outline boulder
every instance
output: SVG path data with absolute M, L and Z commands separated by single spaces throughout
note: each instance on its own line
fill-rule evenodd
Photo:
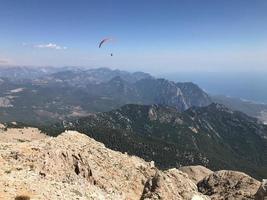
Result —
M 209 200 L 210 198 L 199 193 L 198 192 L 196 185 L 190 180 L 186 174 L 182 172 L 177 169 L 170 169 L 163 172 L 159 171 L 156 171 L 156 173 L 146 181 L 142 196 L 141 196 L 140 200 L 167 200 L 171 199 L 172 200 Z
M 232 200 L 252 200 L 260 185 L 260 182 L 244 173 L 239 172 L 235 171 L 230 171 L 222 170 L 213 173 L 204 178 L 204 179 L 197 184 L 198 188 L 199 191 L 204 194 L 211 197 L 212 200 L 225 200 L 223 199 Z
M 213 173 L 214 172 L 209 169 L 203 166 L 197 165 L 195 166 L 184 166 L 179 168 L 179 170 L 187 174 L 190 179 L 196 184 L 200 181 L 205 177 Z

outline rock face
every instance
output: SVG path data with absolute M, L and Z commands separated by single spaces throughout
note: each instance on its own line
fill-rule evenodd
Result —
M 257 191 L 260 185 L 260 182 L 254 179 L 243 173 L 234 171 L 229 171 L 221 170 L 223 171 L 218 171 L 213 173 L 206 177 L 201 181 L 197 184 L 199 191 L 204 194 L 210 196 L 212 200 L 225 200 L 223 199 L 232 200 L 245 200 L 254 199 Z
M 209 175 L 213 173 L 214 172 L 209 169 L 203 166 L 198 165 L 196 166 L 188 166 L 180 167 L 179 170 L 187 174 L 190 179 L 196 184 L 204 178 Z
M 263 180 L 260 187 L 259 188 L 255 196 L 255 200 L 264 200 L 265 198 L 266 196 L 267 198 L 267 179 L 263 179 Z
M 198 192 L 196 185 L 190 180 L 186 174 L 176 169 L 172 169 L 165 171 L 159 171 L 154 165 L 139 158 L 107 149 L 104 145 L 82 134 L 73 131 L 69 131 L 62 134 L 55 138 L 49 137 L 45 137 L 38 140 L 34 137 L 29 137 L 27 141 L 11 141 L 7 140 L 0 142 L 0 199 L 13 200 L 17 196 L 27 196 L 31 199 L 61 200 L 66 199 L 70 200 L 83 199 L 128 199 L 134 200 L 141 199 L 174 199 L 172 200 L 210 199 Z
M 143 79 L 135 83 L 135 87 L 140 95 L 142 96 L 142 100 L 144 104 L 158 104 L 170 106 L 175 107 L 178 111 L 183 111 L 193 106 L 200 106 L 200 107 L 209 105 L 212 102 L 209 96 L 201 89 L 195 84 L 190 82 L 182 83 L 177 83 L 163 79 Z
M 165 199 L 167 200 L 172 199 L 176 200 L 188 199 L 192 200 L 193 199 L 198 200 L 196 199 L 203 200 L 208 200 L 209 198 L 199 194 L 196 192 L 197 190 L 196 186 L 193 182 L 189 181 L 184 181 L 189 179 L 188 178 L 185 174 L 180 171 L 176 169 L 170 169 L 164 173 L 160 172 L 156 172 L 156 174 L 152 177 L 148 179 L 145 185 L 143 193 L 140 199 L 141 200 L 146 200 L 151 199 L 156 200 Z

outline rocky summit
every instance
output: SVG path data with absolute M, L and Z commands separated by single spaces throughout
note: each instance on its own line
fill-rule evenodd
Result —
M 60 199 L 68 199 L 72 200 L 81 199 L 160 199 L 210 199 L 199 193 L 197 187 L 189 178 L 186 174 L 176 169 L 170 169 L 166 171 L 161 171 L 154 167 L 154 162 L 147 162 L 135 156 L 131 156 L 107 149 L 102 143 L 97 142 L 83 134 L 72 131 L 68 131 L 55 138 L 51 137 L 40 137 L 40 139 L 34 136 L 32 140 L 28 137 L 28 141 L 14 140 L 14 134 L 9 136 L 13 139 L 1 141 L 0 148 L 0 199 L 10 200 L 13 199 L 49 199 L 53 200 Z M 18 135 L 24 133 L 18 132 Z
M 1 125 L 0 156 L 0 199 L 7 200 L 19 199 L 44 200 L 55 200 L 70 199 L 68 200 L 86 199 L 147 200 L 152 199 L 157 200 L 161 199 L 172 200 L 199 200 L 222 199 L 254 199 L 254 194 L 259 190 L 263 194 L 263 188 L 260 189 L 260 182 L 240 172 L 226 171 L 213 172 L 201 166 L 191 166 L 178 169 L 173 168 L 163 171 L 156 168 L 153 162 L 146 162 L 140 158 L 108 149 L 103 144 L 96 141 L 83 134 L 73 131 L 67 131 L 56 137 L 50 137 L 43 134 L 37 129 L 31 128 L 7 128 Z

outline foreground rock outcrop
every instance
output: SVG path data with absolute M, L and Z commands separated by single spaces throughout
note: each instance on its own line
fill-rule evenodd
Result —
M 266 182 L 261 183 L 243 173 L 231 171 L 223 171 L 213 172 L 206 168 L 201 166 L 191 166 L 163 171 L 156 168 L 153 162 L 146 162 L 138 157 L 132 156 L 111 150 L 107 148 L 102 144 L 80 133 L 72 131 L 68 131 L 55 138 L 44 135 L 36 129 L 27 128 L 21 129 L 7 129 L 2 125 L 0 132 L 0 199 L 5 200 L 23 199 L 26 200 L 86 200 L 90 199 L 101 200 L 181 200 L 218 200 L 222 199 L 233 200 L 240 200 L 253 199 L 257 191 L 256 200 L 262 200 L 266 192 Z
M 31 199 L 52 199 L 50 200 L 63 199 L 73 200 L 80 199 L 132 199 L 170 199 L 179 200 L 186 199 L 190 200 L 195 198 L 205 200 L 209 198 L 199 193 L 195 184 L 189 179 L 187 175 L 176 169 L 172 169 L 165 171 L 161 171 L 154 167 L 153 163 L 146 162 L 138 157 L 131 156 L 107 149 L 104 145 L 80 133 L 70 131 L 62 134 L 56 138 L 44 137 L 39 140 L 16 141 L 8 142 L 5 141 L 0 143 L 0 199 L 11 200 L 20 195 L 28 196 Z

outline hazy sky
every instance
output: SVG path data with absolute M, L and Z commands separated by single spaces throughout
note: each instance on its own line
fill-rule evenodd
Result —
M 110 67 L 124 69 L 132 71 L 139 70 L 157 73 L 164 72 L 173 72 L 190 70 L 211 71 L 232 70 L 236 71 L 267 70 L 267 0 L 261 0 L 139 0 L 24 0 L 0 0 L 0 65 L 52 65 L 56 66 L 71 65 L 95 67 Z M 104 37 L 112 37 L 113 41 L 104 45 L 100 50 L 97 43 Z M 112 58 L 109 53 L 115 54 Z

